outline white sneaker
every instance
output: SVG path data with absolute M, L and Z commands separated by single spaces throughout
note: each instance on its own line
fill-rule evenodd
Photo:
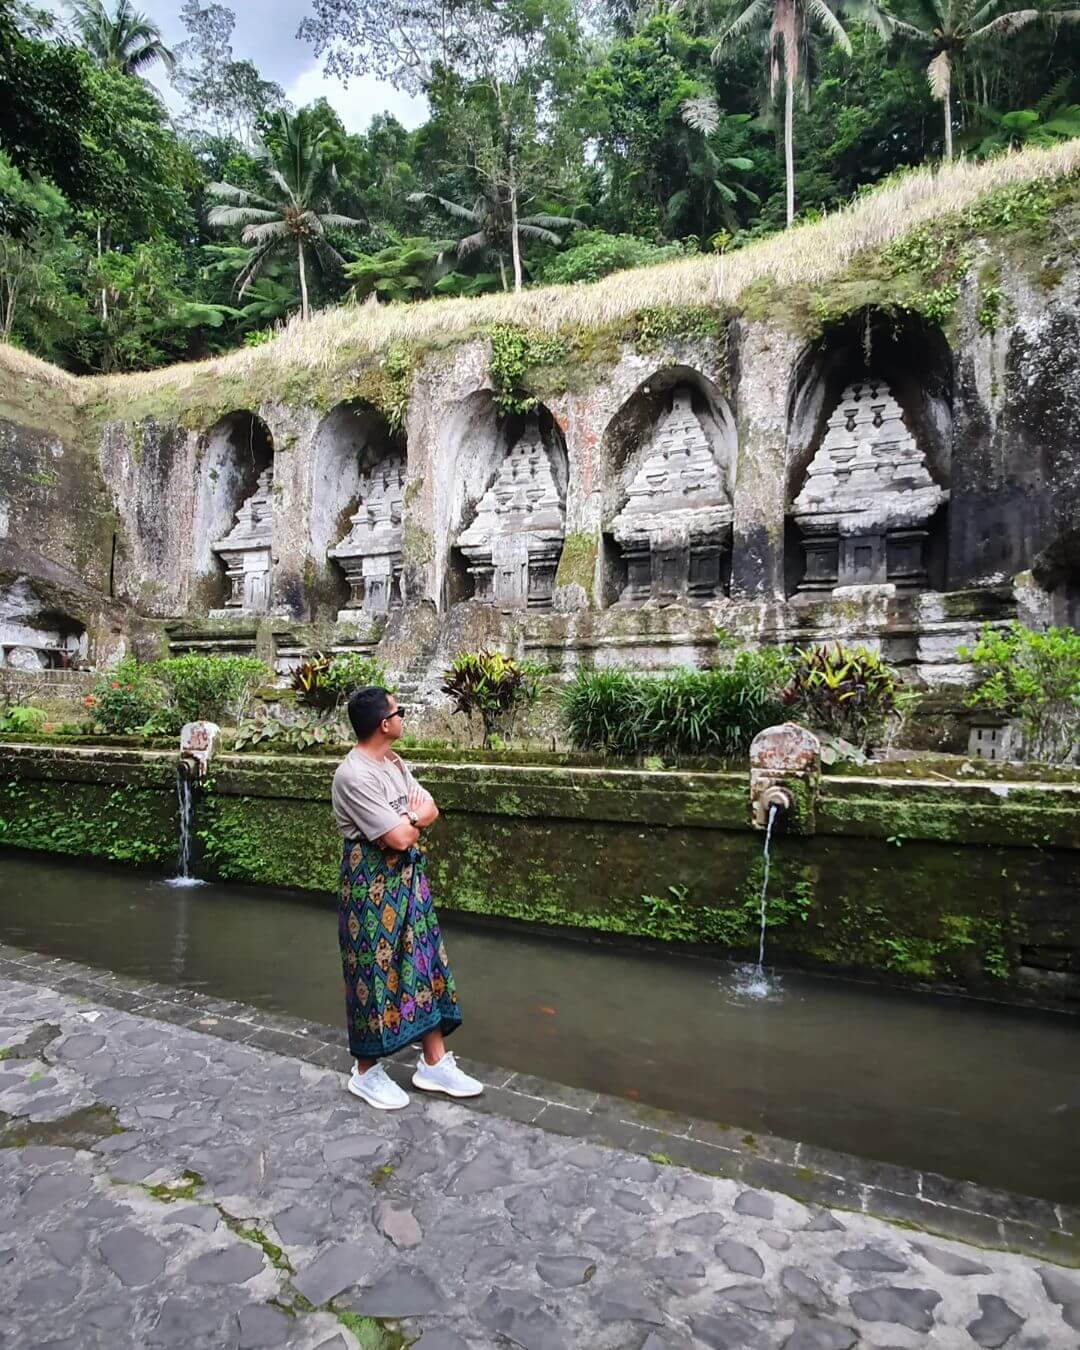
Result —
M 373 1067 L 362 1073 L 354 1066 L 347 1086 L 349 1092 L 365 1101 L 378 1110 L 397 1110 L 406 1107 L 409 1103 L 410 1099 L 406 1092 L 388 1076 L 381 1062 L 377 1062 Z
M 442 1058 L 434 1065 L 428 1064 L 422 1054 L 412 1078 L 414 1087 L 427 1091 L 442 1092 L 452 1097 L 461 1098 L 479 1096 L 483 1091 L 483 1084 L 465 1073 L 457 1067 L 454 1055 L 450 1052 L 445 1052 Z

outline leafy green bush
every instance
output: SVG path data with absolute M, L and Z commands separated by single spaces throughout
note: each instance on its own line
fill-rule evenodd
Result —
M 165 691 L 148 666 L 141 665 L 131 656 L 120 661 L 114 668 L 99 675 L 92 692 L 84 701 L 96 730 L 109 734 L 135 734 L 165 708 Z
M 531 664 L 518 662 L 498 652 L 486 651 L 477 653 L 459 653 L 444 673 L 442 690 L 450 697 L 456 711 L 469 715 L 478 711 L 484 724 L 484 748 L 490 748 L 495 734 L 504 730 L 511 736 L 516 715 L 524 708 L 534 703 L 539 694 L 541 669 Z
M 838 644 L 800 650 L 796 653 L 792 678 L 782 697 L 787 709 L 806 725 L 864 749 L 883 736 L 891 719 L 902 714 L 916 696 L 899 691 L 893 672 L 878 654 L 861 647 L 846 648 Z
M 392 691 L 386 669 L 376 659 L 356 653 L 340 653 L 331 660 L 326 675 L 326 684 L 337 694 L 339 701 L 345 701 L 356 689 L 379 685 Z
M 563 711 L 568 733 L 576 747 L 631 756 L 650 754 L 670 755 L 713 754 L 727 757 L 744 754 L 756 733 L 784 717 L 779 694 L 788 670 L 783 654 L 772 648 L 759 652 L 740 652 L 727 667 L 706 671 L 683 670 L 656 675 L 615 670 L 581 671 L 564 694 Z
M 1065 763 L 1076 761 L 1080 744 L 1080 633 L 1070 628 L 1052 628 L 1040 634 L 1013 621 L 1004 632 L 984 625 L 974 649 L 960 648 L 958 655 L 976 665 L 981 683 L 966 697 L 967 706 L 988 708 L 1019 720 L 1030 757 L 1044 762 Z
M 377 685 L 390 689 L 386 670 L 376 659 L 356 653 L 341 653 L 337 655 L 315 652 L 304 660 L 293 672 L 292 687 L 300 704 L 321 711 L 330 711 L 346 700 L 353 691 L 359 688 Z
M 15 705 L 8 707 L 0 707 L 0 733 L 37 733 L 43 729 L 48 719 L 47 713 L 42 709 L 29 705 Z
M 240 721 L 254 690 L 272 678 L 271 671 L 262 661 L 251 657 L 187 654 L 157 662 L 151 668 L 151 674 L 161 682 L 167 692 L 171 711 L 175 714 L 176 730 L 186 722 L 201 720 L 229 723 Z
M 651 265 L 684 255 L 684 245 L 679 242 L 657 245 L 631 234 L 611 234 L 598 230 L 579 231 L 566 247 L 543 263 L 539 272 L 539 281 L 545 285 L 591 282 L 616 271 Z
M 254 748 L 302 752 L 318 746 L 329 745 L 341 741 L 341 733 L 331 720 L 321 718 L 315 711 L 292 718 L 288 723 L 270 714 L 242 721 L 231 742 L 231 749 L 238 752 Z

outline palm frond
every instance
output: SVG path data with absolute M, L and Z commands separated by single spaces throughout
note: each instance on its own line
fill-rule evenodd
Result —
M 764 22 L 770 11 L 772 0 L 751 0 L 750 4 L 722 30 L 712 54 L 712 59 L 714 63 L 719 61 L 724 46 L 736 41 L 748 32 L 756 24 Z
M 847 33 L 840 21 L 825 0 L 804 0 L 808 14 L 814 18 L 830 39 L 846 53 L 851 53 L 851 43 Z
M 1011 11 L 1002 15 L 972 32 L 967 40 L 973 44 L 995 38 L 1007 38 L 1027 27 L 1041 17 L 1040 11 L 1033 9 Z
M 480 230 L 457 241 L 455 248 L 459 258 L 463 258 L 477 251 L 486 250 L 489 246 L 489 238 L 486 230 Z
M 518 226 L 518 233 L 523 236 L 551 244 L 557 247 L 562 244 L 562 237 L 550 230 L 539 226 L 519 221 Z
M 249 206 L 270 211 L 277 211 L 278 207 L 273 201 L 249 190 L 240 188 L 225 182 L 211 182 L 206 185 L 207 194 L 220 201 L 230 203 L 236 206 Z
M 248 225 L 242 232 L 241 239 L 245 246 L 259 246 L 264 242 L 280 240 L 289 237 L 291 233 L 285 221 L 280 220 L 259 224 Z
M 543 213 L 533 213 L 520 218 L 519 226 L 529 225 L 552 229 L 571 229 L 580 226 L 582 222 L 572 217 L 565 217 Z
M 337 229 L 345 231 L 357 231 L 365 229 L 368 225 L 365 220 L 332 213 L 319 213 L 318 217 L 324 229 Z
M 951 65 L 949 51 L 942 51 L 927 66 L 927 76 L 931 91 L 934 97 L 942 101 L 947 97 L 951 88 Z
M 212 208 L 207 216 L 207 223 L 211 228 L 227 230 L 236 229 L 246 230 L 251 227 L 281 221 L 280 213 L 244 208 L 221 206 Z

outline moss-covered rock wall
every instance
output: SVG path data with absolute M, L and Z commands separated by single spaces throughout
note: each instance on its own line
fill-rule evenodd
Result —
M 818 807 L 816 837 L 776 839 L 766 904 L 767 946 L 771 961 L 1069 1006 L 1080 999 L 1080 787 L 1070 781 L 1043 783 L 899 781 L 866 776 L 826 779 Z M 756 956 L 760 924 L 763 837 L 747 827 L 747 786 L 741 774 L 626 771 L 538 764 L 458 763 L 416 766 L 443 811 L 426 844 L 434 892 L 443 909 L 632 937 L 703 945 L 739 956 Z M 174 757 L 161 752 L 0 746 L 0 844 L 166 868 L 174 860 L 177 834 Z M 233 881 L 335 894 L 340 844 L 328 810 L 332 760 L 223 755 L 196 803 L 197 864 L 206 874 Z

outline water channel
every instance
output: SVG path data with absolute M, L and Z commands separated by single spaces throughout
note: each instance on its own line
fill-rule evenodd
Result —
M 857 983 L 786 973 L 768 999 L 741 998 L 730 965 L 673 950 L 659 954 L 502 927 L 498 929 L 444 916 L 444 927 L 466 1017 L 453 1048 L 478 1060 L 717 1121 L 1064 1202 L 1080 1202 L 1078 1019 L 955 998 L 924 996 Z M 337 1026 L 343 1018 L 334 910 L 330 902 L 249 887 L 211 885 L 177 889 L 145 873 L 3 851 L 0 855 L 0 939 L 32 950 Z

